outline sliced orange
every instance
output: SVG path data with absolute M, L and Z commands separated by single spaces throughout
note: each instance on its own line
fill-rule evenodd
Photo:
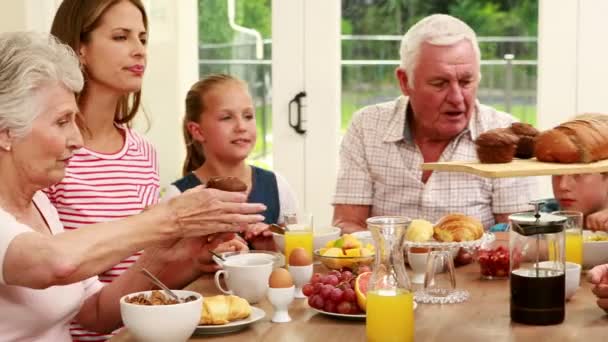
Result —
M 368 285 L 369 280 L 373 272 L 365 272 L 358 275 L 355 282 L 355 291 L 357 299 L 357 302 L 361 310 L 366 311 L 366 296 Z

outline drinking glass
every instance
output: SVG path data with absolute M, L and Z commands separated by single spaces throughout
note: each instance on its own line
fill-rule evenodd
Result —
M 551 214 L 566 217 L 564 229 L 565 231 L 565 261 L 576 263 L 582 266 L 583 258 L 583 237 L 582 233 L 583 221 L 583 213 L 576 211 L 556 211 Z
M 455 272 L 452 252 L 446 249 L 436 250 L 430 252 L 427 261 L 424 283 L 424 289 L 416 293 L 416 300 L 425 303 L 457 303 L 465 301 L 469 295 L 467 291 L 460 290 L 456 289 L 456 283 Z
M 292 250 L 299 247 L 303 248 L 309 255 L 312 261 L 313 253 L 313 216 L 310 214 L 288 214 L 284 216 L 284 222 L 286 226 L 285 239 L 285 257 L 288 265 L 290 255 Z

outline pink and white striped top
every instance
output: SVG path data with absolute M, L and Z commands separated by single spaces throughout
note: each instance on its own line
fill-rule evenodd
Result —
M 113 154 L 103 154 L 83 148 L 75 152 L 68 165 L 64 179 L 59 183 L 45 190 L 49 198 L 57 210 L 66 231 L 85 227 L 89 224 L 114 220 L 137 214 L 148 206 L 156 203 L 159 198 L 159 176 L 156 150 L 146 139 L 131 129 L 124 127 L 119 127 L 124 130 L 125 142 L 121 150 Z M 141 253 L 137 253 L 99 275 L 100 281 L 106 283 L 111 282 L 134 263 Z M 71 332 L 75 341 L 102 341 L 110 337 L 87 332 L 79 327 L 72 325 Z

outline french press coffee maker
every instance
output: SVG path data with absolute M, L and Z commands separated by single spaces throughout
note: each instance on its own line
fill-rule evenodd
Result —
M 540 201 L 530 202 L 535 208 L 533 212 L 516 213 L 509 216 L 510 230 L 510 313 L 512 321 L 532 325 L 543 325 L 558 324 L 563 322 L 565 314 L 565 227 L 566 217 L 540 212 L 540 208 L 544 203 Z

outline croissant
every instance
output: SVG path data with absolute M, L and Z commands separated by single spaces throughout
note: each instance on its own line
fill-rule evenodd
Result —
M 584 114 L 571 121 L 565 122 L 554 128 L 546 131 L 536 137 L 535 154 L 539 161 L 566 163 L 588 163 L 608 158 L 608 115 L 600 114 Z
M 218 296 L 206 297 L 203 300 L 203 306 L 201 315 L 200 324 L 205 325 L 219 325 L 229 323 L 229 322 L 249 317 L 251 313 L 251 308 L 248 302 L 244 299 L 237 296 L 229 295 L 228 296 L 222 295 L 216 295 Z
M 433 237 L 438 241 L 449 242 L 456 242 L 477 240 L 482 237 L 484 231 L 483 226 L 480 221 L 473 217 L 457 213 L 449 214 L 441 218 L 434 227 L 434 233 Z

